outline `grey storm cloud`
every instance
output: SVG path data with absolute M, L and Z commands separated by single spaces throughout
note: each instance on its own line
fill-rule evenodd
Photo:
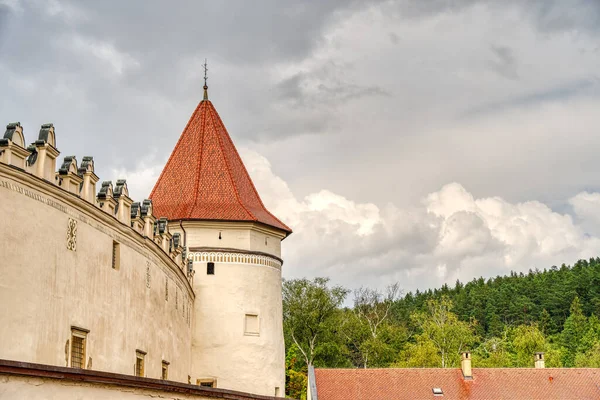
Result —
M 347 285 L 362 278 L 376 286 L 390 280 L 403 280 L 407 287 L 421 287 L 476 274 L 491 275 L 518 268 L 574 261 L 568 258 L 592 254 L 597 248 L 600 177 L 596 168 L 600 98 L 600 2 L 584 0 L 543 0 L 239 1 L 140 1 L 0 0 L 0 123 L 21 121 L 27 141 L 33 141 L 41 123 L 54 122 L 61 155 L 94 156 L 100 179 L 127 178 L 136 200 L 147 195 L 202 94 L 204 59 L 208 59 L 210 97 L 239 148 L 266 203 L 296 231 L 284 244 L 287 276 L 327 274 Z

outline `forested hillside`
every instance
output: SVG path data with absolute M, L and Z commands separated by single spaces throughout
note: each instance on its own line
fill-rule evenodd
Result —
M 461 351 L 472 350 L 474 367 L 533 367 L 533 353 L 545 351 L 547 367 L 600 367 L 600 258 L 579 261 L 572 266 L 555 267 L 490 279 L 479 278 L 465 284 L 458 282 L 452 287 L 445 285 L 439 289 L 403 294 L 398 283 L 392 284 L 384 291 L 362 288 L 353 292 L 338 286 L 330 286 L 327 278 L 318 278 L 312 281 L 304 279 L 284 281 L 284 326 L 287 354 L 286 364 L 288 393 L 293 397 L 302 398 L 306 384 L 306 370 L 309 363 L 319 367 L 356 368 L 379 367 L 458 367 Z M 352 308 L 341 307 L 348 298 L 354 302 Z

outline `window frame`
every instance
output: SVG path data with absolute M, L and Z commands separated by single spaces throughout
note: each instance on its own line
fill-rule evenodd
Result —
M 161 379 L 164 380 L 168 380 L 168 372 L 170 363 L 168 361 L 162 360 L 161 369 Z
M 120 270 L 121 253 L 120 248 L 120 243 L 115 240 L 113 240 L 112 245 L 112 262 L 111 262 L 113 271 L 114 270 Z
M 71 368 L 86 369 L 87 338 L 87 336 L 90 331 L 86 329 L 75 326 L 71 326 L 71 340 L 69 348 L 69 365 Z M 75 343 L 75 338 L 81 339 L 81 359 L 80 366 L 73 366 L 74 347 Z
M 142 350 L 136 349 L 136 360 L 134 368 L 134 375 L 140 377 L 145 377 L 145 357 L 147 354 L 146 352 Z
M 260 318 L 258 313 L 254 312 L 246 312 L 244 316 L 244 335 L 249 336 L 260 336 Z M 249 317 L 255 317 L 256 319 L 257 325 L 256 332 L 252 331 L 249 331 L 248 326 Z
M 215 378 L 198 378 L 196 383 L 198 387 L 199 386 L 204 387 L 217 388 L 217 379 Z

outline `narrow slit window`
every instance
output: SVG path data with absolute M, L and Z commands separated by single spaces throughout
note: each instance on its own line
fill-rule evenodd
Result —
M 120 245 L 117 241 L 113 241 L 112 250 L 112 268 L 116 270 L 119 270 L 120 266 Z
M 207 265 L 207 275 L 214 275 L 215 273 L 215 266 L 214 262 L 208 262 Z
M 168 374 L 169 362 L 163 360 L 162 363 L 162 368 L 161 379 L 166 380 L 168 379 Z
M 136 350 L 135 376 L 143 377 L 144 375 L 144 364 L 146 352 L 140 350 Z
M 245 317 L 244 334 L 247 335 L 255 336 L 259 336 L 259 318 L 257 314 L 246 314 Z
M 72 327 L 71 340 L 71 367 L 76 368 L 85 368 L 86 346 L 86 342 L 88 331 L 84 329 Z

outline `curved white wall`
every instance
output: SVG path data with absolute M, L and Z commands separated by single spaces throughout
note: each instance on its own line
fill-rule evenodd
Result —
M 145 377 L 161 378 L 161 360 L 169 361 L 169 379 L 186 382 L 189 373 L 194 294 L 183 272 L 156 244 L 79 197 L 22 171 L 0 164 L 0 305 L 0 358 L 61 366 L 66 366 L 65 346 L 70 337 L 72 325 L 88 329 L 86 362 L 92 357 L 92 369 L 127 374 L 134 374 L 136 349 L 146 350 Z M 67 234 L 70 221 L 77 221 L 76 251 L 68 249 Z M 112 269 L 112 240 L 120 242 L 120 270 Z
M 285 355 L 282 320 L 282 297 L 281 264 L 279 257 L 283 233 L 250 223 L 220 222 L 188 222 L 184 224 L 189 256 L 194 260 L 194 290 L 196 294 L 192 349 L 192 379 L 215 378 L 219 387 L 272 396 L 276 394 L 283 396 L 285 383 Z M 257 314 L 259 321 L 259 335 L 245 335 L 245 314 Z M 215 261 L 215 275 L 207 275 L 207 262 L 210 258 Z M 177 232 L 178 224 L 173 222 L 169 225 Z

